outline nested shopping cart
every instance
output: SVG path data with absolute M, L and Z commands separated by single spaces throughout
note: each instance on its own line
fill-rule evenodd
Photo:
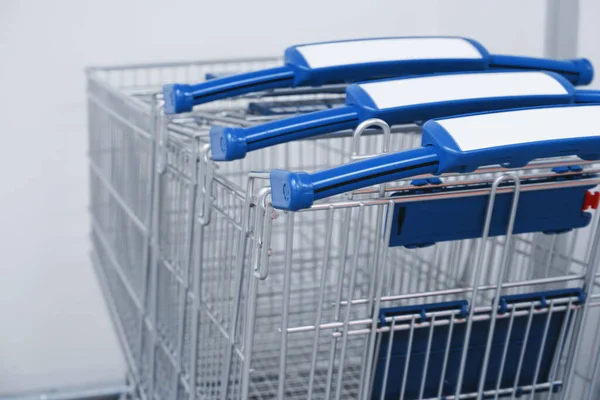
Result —
M 157 166 L 156 143 L 160 101 L 156 98 L 166 81 L 201 81 L 210 73 L 227 74 L 270 67 L 280 62 L 277 58 L 213 62 L 197 62 L 90 68 L 87 72 L 88 80 L 89 144 L 93 261 L 113 318 L 129 368 L 129 374 L 133 385 L 140 386 L 142 377 L 147 383 L 153 379 L 150 365 L 146 361 L 153 351 L 155 328 L 150 309 L 157 288 L 150 286 L 150 269 L 153 244 L 153 201 Z M 182 179 L 182 185 L 188 181 L 190 189 L 196 183 Z
M 223 384 L 236 368 L 239 373 L 241 355 L 235 353 L 236 346 L 243 342 L 241 331 L 246 313 L 239 308 L 245 301 L 242 255 L 247 249 L 237 241 L 244 240 L 248 227 L 244 226 L 252 215 L 252 184 L 261 174 L 248 174 L 252 171 L 270 169 L 277 165 L 293 165 L 317 170 L 321 164 L 337 163 L 344 158 L 348 161 L 357 150 L 352 145 L 361 141 L 343 134 L 321 140 L 299 141 L 289 133 L 301 131 L 303 135 L 331 132 L 331 125 L 322 123 L 330 120 L 329 115 L 348 115 L 356 105 L 257 125 L 245 129 L 226 127 L 213 128 L 211 136 L 212 148 L 221 145 L 221 149 L 212 152 L 213 159 L 226 154 L 230 140 L 235 144 L 244 143 L 240 138 L 250 136 L 258 141 L 268 134 L 273 143 L 282 143 L 291 138 L 287 144 L 248 153 L 245 159 L 232 162 L 215 164 L 207 158 L 199 170 L 206 171 L 205 188 L 199 192 L 212 194 L 199 197 L 199 224 L 195 232 L 196 257 L 194 273 L 198 273 L 198 291 L 200 329 L 206 329 L 198 333 L 200 350 L 196 384 L 201 397 L 253 397 L 248 393 L 239 393 Z M 565 82 L 550 74 L 530 73 L 500 73 L 436 76 L 371 83 L 367 85 L 387 85 L 391 91 L 396 84 L 414 85 L 417 108 L 402 98 L 394 111 L 389 109 L 381 118 L 406 123 L 416 115 L 420 118 L 441 113 L 509 106 L 517 107 L 532 102 L 538 104 L 559 102 L 570 103 L 576 97 L 582 99 L 593 92 L 576 92 Z M 364 128 L 372 124 L 383 127 L 387 134 L 377 136 L 367 135 L 363 141 L 372 145 L 377 143 L 394 148 L 412 147 L 419 136 L 417 127 L 403 125 L 388 129 L 383 120 L 358 120 L 352 124 L 360 129 L 356 132 L 367 132 Z M 263 300 L 272 307 L 277 307 L 282 286 L 280 280 L 272 280 L 273 301 Z M 209 376 L 224 374 L 218 379 L 221 384 L 216 386 Z M 349 88 L 348 93 L 367 88 L 363 85 Z M 266 391 L 263 397 L 276 397 L 279 393 Z M 477 84 L 479 93 L 468 93 L 473 84 Z M 423 91 L 435 97 L 423 102 Z M 428 90 L 433 82 L 437 91 Z M 387 136 L 392 145 L 384 144 Z M 299 392 L 298 399 L 307 395 Z M 272 343 L 274 337 L 264 339 Z M 223 297 L 224 290 L 231 294 Z
M 600 144 L 596 126 L 600 121 L 600 106 L 572 106 L 511 111 L 431 121 L 423 126 L 423 147 L 360 161 L 311 174 L 285 171 L 271 171 L 271 187 L 257 191 L 255 219 L 247 231 L 252 254 L 248 259 L 248 292 L 244 302 L 248 327 L 243 341 L 243 364 L 238 379 L 230 379 L 251 397 L 346 398 L 403 398 L 408 399 L 508 397 L 551 398 L 596 398 L 597 355 L 588 356 L 598 349 L 596 330 L 598 239 L 597 219 L 584 209 L 597 207 L 598 194 L 590 192 L 598 183 L 597 172 Z M 414 181 L 435 174 L 458 174 L 450 181 Z M 395 182 L 404 179 L 412 179 L 408 186 Z M 383 193 L 371 186 L 384 183 Z
M 366 79 L 418 72 L 415 68 L 428 67 L 421 72 L 509 67 L 558 69 L 572 83 L 587 83 L 592 77 L 586 61 L 562 62 L 491 56 L 472 42 L 454 38 L 444 40 L 455 52 L 445 53 L 438 59 L 432 57 L 433 48 L 409 57 L 390 56 L 379 50 L 362 60 L 343 60 L 358 64 L 348 76 L 339 75 L 347 68 L 332 70 L 332 65 L 323 65 L 311 72 L 314 80 L 278 82 L 275 86 L 253 85 L 253 79 L 234 77 L 216 79 L 195 87 L 168 86 L 166 111 L 177 111 L 178 101 L 204 103 L 188 114 L 165 117 L 161 115 L 157 87 L 165 82 L 195 82 L 214 74 L 219 76 L 276 65 L 278 60 L 203 64 L 199 63 L 92 69 L 89 73 L 93 235 L 95 263 L 113 309 L 130 365 L 133 380 L 141 397 L 168 398 L 243 397 L 250 389 L 235 378 L 244 357 L 239 345 L 247 330 L 243 309 L 248 283 L 239 253 L 251 250 L 238 248 L 247 235 L 242 222 L 254 219 L 253 187 L 246 184 L 265 176 L 248 174 L 252 170 L 267 170 L 277 167 L 315 170 L 348 161 L 353 155 L 357 141 L 345 132 L 321 141 L 305 141 L 263 150 L 233 163 L 212 163 L 213 152 L 207 144 L 210 125 L 246 127 L 306 111 L 341 107 L 344 103 L 344 80 Z M 415 147 L 419 134 L 390 135 L 399 132 L 419 132 L 418 127 L 392 127 L 388 133 L 382 120 L 374 126 L 383 127 L 385 134 L 371 136 L 372 120 L 358 127 L 368 151 Z M 565 93 L 535 93 L 548 96 L 541 103 L 520 99 L 526 105 L 583 101 L 561 80 Z M 480 53 L 456 52 L 464 43 L 477 49 Z M 285 89 L 306 84 L 327 84 L 323 87 Z M 291 67 L 292 75 L 306 73 L 307 67 Z M 243 98 L 227 99 L 231 95 L 239 95 L 240 85 L 246 94 Z M 412 45 L 400 47 L 405 53 L 414 47 L 415 39 L 409 39 Z M 265 72 L 250 74 L 260 81 Z M 274 88 L 280 89 L 254 94 L 250 92 Z M 403 139 L 390 145 L 390 136 Z M 264 391 L 264 397 L 275 396 L 274 392 Z M 420 43 L 434 43 L 432 39 L 420 39 Z M 218 92 L 217 97 L 202 96 Z M 287 65 L 295 65 L 291 56 Z M 378 66 L 375 56 L 383 59 Z

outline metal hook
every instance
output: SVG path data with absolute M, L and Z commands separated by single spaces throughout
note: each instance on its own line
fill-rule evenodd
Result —
M 262 208 L 262 212 L 256 211 L 256 221 L 263 220 L 260 225 L 261 231 L 259 236 L 258 228 L 255 234 L 255 241 L 260 244 L 254 247 L 256 252 L 260 251 L 260 254 L 256 254 L 254 269 L 254 276 L 260 280 L 264 280 L 268 277 L 269 269 L 269 260 L 271 228 L 272 227 L 271 216 L 269 212 L 270 203 L 267 202 L 267 198 L 271 193 L 271 187 L 265 187 L 260 190 L 257 196 L 256 205 Z
M 199 162 L 197 167 L 198 171 L 198 189 L 202 195 L 198 196 L 203 200 L 199 208 L 198 221 L 204 226 L 208 225 L 211 222 L 212 198 L 211 188 L 213 175 L 212 171 L 213 165 L 210 158 L 210 144 L 206 144 L 200 149 L 199 156 Z
M 160 98 L 155 93 L 154 98 L 155 107 L 152 107 L 152 115 L 154 123 L 154 127 L 156 134 L 154 138 L 156 146 L 156 169 L 158 174 L 164 173 L 166 169 L 166 155 L 167 151 L 166 140 L 166 134 L 168 123 L 168 118 L 164 113 L 164 101 L 161 94 Z
M 389 125 L 384 121 L 380 119 L 375 118 L 369 119 L 359 124 L 354 131 L 353 135 L 352 150 L 351 158 L 353 161 L 358 159 L 371 157 L 375 155 L 368 155 L 358 156 L 359 152 L 360 142 L 360 138 L 365 131 L 369 128 L 374 127 L 378 127 L 383 131 L 384 139 L 382 153 L 387 153 L 389 149 L 391 137 L 391 129 Z

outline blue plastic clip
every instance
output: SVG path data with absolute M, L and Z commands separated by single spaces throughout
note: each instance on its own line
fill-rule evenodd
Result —
M 584 168 L 580 165 L 571 165 L 569 166 L 562 166 L 554 167 L 551 171 L 560 174 L 564 174 L 569 172 L 578 173 L 582 172 Z M 557 180 L 565 180 L 572 179 L 575 177 L 571 175 L 572 176 L 562 176 Z
M 508 307 L 510 304 L 531 302 L 539 302 L 540 304 L 535 308 L 539 310 L 548 307 L 548 300 L 551 300 L 559 298 L 577 297 L 577 300 L 572 304 L 582 304 L 585 299 L 585 295 L 582 289 L 578 288 L 572 289 L 561 289 L 543 292 L 509 295 L 500 297 L 498 313 L 501 314 L 508 312 Z
M 427 318 L 427 313 L 447 311 L 458 310 L 459 312 L 457 315 L 464 319 L 468 314 L 468 300 L 458 300 L 454 301 L 426 304 L 405 306 L 386 308 L 381 309 L 379 313 L 379 321 L 382 326 L 387 325 L 386 318 L 389 317 L 395 317 L 405 315 L 413 315 L 418 314 L 420 315 L 419 322 L 425 322 Z
M 430 178 L 416 179 L 411 181 L 411 185 L 414 186 L 436 185 L 442 184 L 442 180 L 439 178 L 434 177 Z

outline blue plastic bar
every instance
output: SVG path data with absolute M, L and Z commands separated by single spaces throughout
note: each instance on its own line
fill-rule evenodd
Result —
M 165 103 L 165 112 L 171 114 L 189 111 L 196 105 L 253 92 L 278 88 L 290 87 L 293 82 L 293 71 L 285 66 L 243 74 L 219 78 L 212 79 L 197 85 L 174 84 L 164 85 L 163 92 Z
M 575 102 L 578 103 L 600 103 L 600 91 L 596 90 L 578 90 L 575 94 Z
M 593 78 L 593 67 L 590 61 L 584 58 L 569 60 L 558 60 L 539 58 L 504 55 L 490 55 L 489 62 L 490 69 L 514 69 L 523 70 L 530 69 L 543 70 L 558 73 L 566 78 L 575 85 L 585 85 L 590 83 Z
M 272 122 L 247 128 L 213 126 L 210 131 L 212 159 L 218 161 L 232 160 L 244 158 L 248 152 L 272 146 L 284 142 L 292 141 L 340 130 L 350 129 L 356 126 L 359 120 L 358 115 L 353 107 L 342 107 L 333 109 L 320 111 L 291 118 L 285 123 Z
M 309 174 L 304 172 L 292 172 L 280 170 L 273 170 L 270 175 L 273 205 L 277 208 L 288 210 L 297 210 L 310 207 L 314 201 L 330 197 L 334 195 L 385 182 L 423 174 L 435 174 L 439 168 L 439 156 L 437 150 L 431 147 L 409 150 L 360 161 Z
M 442 242 L 468 239 L 481 237 L 487 214 L 491 184 L 470 184 L 462 181 L 458 187 L 431 185 L 423 186 L 416 189 L 405 189 L 392 194 L 392 198 L 420 195 L 420 198 L 396 203 L 391 214 L 392 222 L 389 243 L 389 247 L 400 246 L 411 248 L 420 248 Z M 535 190 L 520 190 L 519 203 L 512 233 L 517 234 L 536 232 L 543 232 L 547 234 L 559 234 L 587 226 L 591 220 L 592 213 L 582 211 L 588 198 L 592 198 L 590 192 L 596 185 L 589 180 L 598 176 L 583 173 L 564 176 L 558 172 L 554 177 L 540 178 L 530 181 L 526 179 L 521 181 L 521 188 L 525 189 L 526 185 L 581 180 L 579 185 L 542 188 Z M 514 194 L 512 190 L 496 194 L 487 237 L 506 235 L 508 230 Z M 456 196 L 440 196 L 423 202 L 423 195 L 463 192 L 468 191 L 487 192 L 487 195 Z M 514 182 L 506 182 L 506 186 L 512 187 Z

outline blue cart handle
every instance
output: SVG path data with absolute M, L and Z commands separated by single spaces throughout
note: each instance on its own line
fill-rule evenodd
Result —
M 600 105 L 568 105 L 495 112 L 427 121 L 423 127 L 422 147 L 355 162 L 313 173 L 273 170 L 270 175 L 272 202 L 276 208 L 287 210 L 298 210 L 310 207 L 314 201 L 357 189 L 423 174 L 439 174 L 452 172 L 469 173 L 483 166 L 499 164 L 508 168 L 522 167 L 534 159 L 573 155 L 589 161 L 600 159 Z
M 393 37 L 320 43 L 294 46 L 285 51 L 284 66 L 215 79 L 195 85 L 171 84 L 164 86 L 165 112 L 170 114 L 190 111 L 193 106 L 217 100 L 269 89 L 305 86 L 320 86 L 333 83 L 362 81 L 388 77 L 459 71 L 478 71 L 490 69 L 548 70 L 561 74 L 574 84 L 581 85 L 591 82 L 593 75 L 593 67 L 587 59 L 567 60 L 550 60 L 537 58 L 490 55 L 482 45 L 471 39 L 456 37 Z
M 571 83 L 562 76 L 555 73 L 538 71 L 518 72 L 507 72 L 490 71 L 484 72 L 443 74 L 386 80 L 352 85 L 346 89 L 346 106 L 292 117 L 246 128 L 236 127 L 211 127 L 212 160 L 229 161 L 245 157 L 248 152 L 280 144 L 347 129 L 353 129 L 361 123 L 372 118 L 382 119 L 390 125 L 412 123 L 431 119 L 476 112 L 547 105 L 600 102 L 600 91 L 586 91 L 576 90 Z

